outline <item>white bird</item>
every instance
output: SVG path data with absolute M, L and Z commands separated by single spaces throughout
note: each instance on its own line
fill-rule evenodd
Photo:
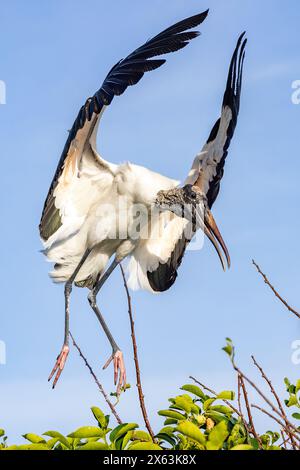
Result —
M 55 264 L 51 276 L 55 282 L 65 283 L 65 330 L 63 346 L 48 380 L 56 373 L 53 383 L 53 389 L 63 369 L 69 352 L 69 301 L 73 283 L 77 286 L 90 288 L 88 300 L 103 328 L 112 348 L 112 353 L 104 368 L 114 361 L 114 379 L 118 394 L 126 382 L 126 372 L 122 352 L 111 334 L 97 305 L 96 298 L 101 287 L 115 268 L 122 260 L 130 255 L 128 284 L 133 288 L 144 288 L 154 292 L 161 292 L 171 288 L 177 276 L 177 272 L 187 245 L 198 228 L 202 229 L 214 245 L 224 268 L 224 262 L 218 243 L 225 254 L 229 267 L 230 257 L 210 210 L 218 194 L 229 145 L 236 125 L 239 108 L 245 45 L 244 33 L 240 36 L 231 61 L 221 114 L 201 152 L 196 157 L 184 185 L 180 187 L 180 182 L 131 163 L 114 164 L 102 159 L 96 148 L 97 129 L 103 112 L 116 95 L 121 95 L 129 85 L 135 85 L 145 73 L 164 65 L 165 60 L 152 57 L 178 50 L 186 46 L 190 40 L 198 36 L 198 32 L 188 30 L 202 23 L 208 15 L 207 11 L 177 23 L 162 32 L 116 64 L 109 72 L 100 89 L 82 106 L 70 132 L 46 199 L 39 228 L 47 258 Z

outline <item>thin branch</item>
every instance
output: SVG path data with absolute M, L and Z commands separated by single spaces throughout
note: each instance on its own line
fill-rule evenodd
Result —
M 256 391 L 271 408 L 273 411 L 281 417 L 282 417 L 281 413 L 280 412 L 275 406 L 264 394 L 253 381 L 246 376 L 238 367 L 235 363 L 233 363 L 233 367 L 238 374 L 253 388 L 256 390 Z
M 280 418 L 283 418 L 282 413 L 276 407 L 266 396 L 251 379 L 250 379 L 237 367 L 235 363 L 233 363 L 233 366 L 237 373 L 241 375 L 245 381 L 251 385 L 261 397 L 270 407 Z M 300 433 L 300 431 L 288 420 L 287 422 L 289 427 L 293 430 L 293 433 Z
M 70 336 L 72 340 L 74 346 L 77 350 L 80 356 L 83 360 L 85 364 L 93 378 L 100 391 L 109 407 L 110 408 L 118 423 L 118 424 L 122 424 L 122 421 L 117 412 L 114 406 L 109 399 L 103 387 L 99 381 L 97 377 L 89 363 L 76 342 L 70 330 Z
M 237 377 L 238 377 L 238 406 L 240 414 L 243 418 L 243 421 L 245 421 L 244 419 L 242 407 L 241 402 L 241 382 L 239 374 Z
M 252 404 L 251 407 L 260 411 L 272 419 L 280 425 L 282 429 L 284 429 L 285 432 L 288 433 L 288 431 L 286 428 L 285 424 L 275 416 L 266 410 L 262 408 L 257 405 Z M 297 435 L 293 433 L 293 435 L 299 442 L 300 440 L 300 439 Z M 300 448 L 300 446 L 297 444 L 296 443 L 297 448 Z
M 260 449 L 262 449 L 262 442 L 260 438 L 255 429 L 255 428 L 252 415 L 251 410 L 249 403 L 247 390 L 245 384 L 243 377 L 240 375 L 239 374 L 240 383 L 243 393 L 246 407 L 249 421 L 252 433 L 257 441 Z
M 281 413 L 286 425 L 287 431 L 289 431 L 289 422 L 286 414 L 278 395 L 275 390 L 270 379 L 267 376 L 262 367 L 258 364 L 253 355 L 251 357 L 255 366 L 257 367 L 261 374 L 263 379 L 266 381 L 271 391 L 271 392 L 275 398 Z M 291 443 L 294 449 L 295 443 L 293 438 L 293 434 L 291 432 L 287 432 L 288 436 L 290 437 Z
M 155 441 L 154 433 L 150 424 L 146 408 L 144 399 L 144 395 L 141 382 L 141 377 L 139 364 L 137 347 L 135 331 L 132 309 L 131 299 L 124 271 L 122 266 L 120 263 L 120 267 L 126 292 L 128 304 L 128 310 L 130 322 L 131 330 L 131 335 L 133 348 L 134 358 L 136 373 L 137 386 L 140 404 L 142 413 L 146 427 L 153 441 Z
M 288 450 L 287 445 L 288 441 L 289 443 L 289 438 L 290 437 L 286 438 L 285 439 L 284 430 L 282 430 L 280 431 L 283 441 L 279 446 L 282 447 L 284 447 L 285 450 Z
M 265 283 L 268 285 L 275 295 L 283 304 L 289 311 L 295 315 L 300 319 L 300 313 L 298 312 L 288 304 L 286 300 L 284 300 L 274 287 L 269 281 L 267 277 L 261 270 L 258 264 L 253 260 L 252 261 L 253 265 L 255 266 L 258 272 L 263 278 Z

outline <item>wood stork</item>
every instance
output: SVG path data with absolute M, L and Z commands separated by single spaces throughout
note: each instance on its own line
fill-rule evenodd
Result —
M 230 266 L 230 260 L 228 252 L 210 210 L 218 194 L 228 148 L 236 126 L 239 107 L 246 40 L 243 33 L 238 40 L 231 62 L 221 114 L 201 152 L 196 157 L 184 185 L 180 187 L 180 182 L 131 163 L 114 164 L 102 159 L 96 148 L 97 129 L 104 110 L 112 101 L 115 95 L 120 95 L 131 85 L 137 84 L 146 72 L 156 69 L 165 63 L 165 59 L 153 59 L 153 57 L 179 50 L 200 34 L 196 31 L 188 31 L 204 21 L 209 12 L 205 11 L 169 27 L 116 64 L 107 75 L 101 87 L 81 108 L 71 129 L 46 199 L 39 227 L 45 254 L 50 261 L 55 263 L 51 276 L 55 282 L 65 283 L 65 325 L 63 346 L 48 380 L 55 375 L 53 383 L 54 388 L 64 367 L 69 351 L 69 300 L 73 284 L 90 289 L 88 299 L 112 347 L 112 353 L 104 368 L 114 361 L 114 380 L 118 393 L 126 383 L 126 374 L 123 355 L 112 335 L 97 305 L 96 298 L 99 290 L 112 272 L 125 257 L 131 256 L 128 268 L 129 274 L 129 286 L 145 288 L 153 292 L 161 292 L 171 288 L 177 276 L 177 271 L 189 241 L 197 229 L 201 228 L 213 244 L 224 267 L 221 247 Z M 131 229 L 136 228 L 136 217 L 134 211 L 136 205 L 146 208 L 146 222 L 140 223 L 138 235 L 131 235 Z M 160 223 L 164 227 L 158 235 L 152 236 Z M 191 236 L 185 235 L 188 225 L 191 230 Z M 146 236 L 141 236 L 146 226 L 148 231 Z

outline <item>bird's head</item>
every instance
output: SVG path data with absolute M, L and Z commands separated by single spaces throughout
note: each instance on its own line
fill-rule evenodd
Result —
M 209 208 L 206 195 L 201 191 L 197 185 L 188 184 L 180 188 L 173 188 L 169 190 L 163 190 L 158 192 L 155 203 L 155 207 L 162 211 L 170 211 L 179 217 L 184 218 L 192 224 L 193 234 L 200 228 L 205 234 L 214 246 L 220 259 L 223 268 L 225 271 L 225 263 L 221 252 L 220 247 L 225 255 L 228 267 L 230 267 L 230 258 L 228 250 L 225 244 L 212 214 Z

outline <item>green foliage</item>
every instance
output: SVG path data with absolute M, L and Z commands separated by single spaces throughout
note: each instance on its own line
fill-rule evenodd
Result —
M 284 380 L 289 397 L 285 402 L 286 406 L 290 408 L 294 406 L 300 409 L 300 380 L 296 381 L 296 385 L 290 383 L 289 379 L 285 378 Z M 300 417 L 299 413 L 294 413 L 293 417 L 296 419 L 300 419 Z
M 258 442 L 249 434 L 240 417 L 235 412 L 228 403 L 236 398 L 233 391 L 222 391 L 214 395 L 208 394 L 198 386 L 191 384 L 187 384 L 180 388 L 185 393 L 169 399 L 169 408 L 158 412 L 159 415 L 165 418 L 164 427 L 156 434 L 154 443 L 148 432 L 139 429 L 138 423 L 123 423 L 112 429 L 109 425 L 110 417 L 106 415 L 97 407 L 90 408 L 96 421 L 96 425 L 82 426 L 65 436 L 57 431 L 47 431 L 42 436 L 32 433 L 28 433 L 23 436 L 28 443 L 21 445 L 7 445 L 7 437 L 4 430 L 0 428 L 0 450 L 161 450 L 165 449 L 186 450 L 258 450 Z M 277 431 L 268 431 L 259 436 L 263 450 L 275 450 L 283 448 L 278 444 L 282 436 Z M 287 407 L 295 407 L 300 408 L 299 399 L 300 381 L 295 385 L 291 384 L 288 379 L 284 379 L 289 397 L 286 401 Z M 294 412 L 293 417 L 299 421 L 300 413 Z
M 110 422 L 110 416 L 104 414 L 98 407 L 92 406 L 91 411 L 96 422 L 94 425 L 82 426 L 65 436 L 57 431 L 47 431 L 42 436 L 32 433 L 28 433 L 23 436 L 27 443 L 20 445 L 8 445 L 4 429 L 0 429 L 0 450 L 166 450 L 259 450 L 279 450 L 284 448 L 282 436 L 279 432 L 269 430 L 259 436 L 250 430 L 251 426 L 245 422 L 246 418 L 237 411 L 237 405 L 232 403 L 235 399 L 235 392 L 228 390 L 224 390 L 217 393 L 207 393 L 203 387 L 193 384 L 186 384 L 181 387 L 183 393 L 169 399 L 169 408 L 158 411 L 158 415 L 164 418 L 164 425 L 156 435 L 153 440 L 149 433 L 140 429 L 137 423 L 123 423 L 113 428 L 109 426 Z M 284 380 L 288 396 L 284 404 L 292 411 L 292 417 L 296 420 L 300 420 L 300 379 L 294 385 L 287 378 Z M 232 341 L 228 337 L 224 350 L 234 366 L 235 350 Z M 299 423 L 293 425 L 295 430 L 300 434 L 300 428 Z
M 226 346 L 222 348 L 225 353 L 230 357 L 232 363 L 234 364 L 235 353 L 235 349 L 232 340 L 230 338 L 226 338 Z

